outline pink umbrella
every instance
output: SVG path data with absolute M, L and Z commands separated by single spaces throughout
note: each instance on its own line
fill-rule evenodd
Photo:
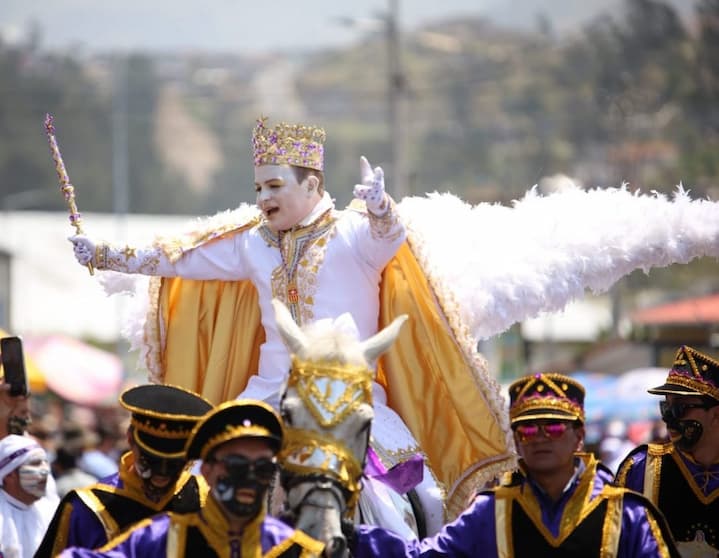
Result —
M 43 374 L 48 388 L 64 399 L 82 405 L 95 406 L 115 402 L 122 382 L 123 366 L 120 357 L 69 337 L 54 335 L 53 336 L 24 338 L 25 350 Z

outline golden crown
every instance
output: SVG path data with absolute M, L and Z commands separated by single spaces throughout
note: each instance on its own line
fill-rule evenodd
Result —
M 274 164 L 279 165 L 292 165 L 322 171 L 323 167 L 324 150 L 323 146 L 326 136 L 324 129 L 308 125 L 280 123 L 273 128 L 266 126 L 267 117 L 262 117 L 257 120 L 252 137 L 254 166 Z

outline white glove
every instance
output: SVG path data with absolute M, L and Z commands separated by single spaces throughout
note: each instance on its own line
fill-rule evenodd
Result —
M 95 256 L 97 243 L 81 233 L 70 237 L 68 239 L 73 245 L 74 254 L 77 260 L 81 265 L 85 266 L 91 263 L 96 267 Z
M 385 214 L 390 205 L 385 192 L 384 175 L 382 168 L 377 166 L 373 171 L 370 164 L 366 158 L 362 156 L 360 162 L 361 169 L 362 183 L 355 185 L 353 193 L 355 197 L 366 202 L 367 209 L 376 216 L 381 216 Z

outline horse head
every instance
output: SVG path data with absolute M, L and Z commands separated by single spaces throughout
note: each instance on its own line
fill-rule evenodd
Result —
M 273 303 L 279 331 L 292 356 L 292 365 L 279 408 L 286 425 L 286 441 L 281 454 L 283 487 L 287 493 L 286 510 L 297 528 L 326 544 L 326 556 L 345 556 L 347 547 L 345 532 L 353 517 L 359 495 L 373 416 L 372 395 L 373 367 L 377 359 L 394 341 L 406 316 L 397 317 L 389 326 L 365 341 L 360 341 L 343 327 L 352 321 L 347 315 L 331 322 L 323 320 L 302 329 L 296 324 L 287 308 L 276 299 Z

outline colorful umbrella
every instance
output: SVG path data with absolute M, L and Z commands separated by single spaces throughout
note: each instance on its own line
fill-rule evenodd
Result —
M 69 401 L 83 405 L 94 406 L 116 403 L 123 376 L 123 366 L 120 358 L 114 354 L 97 348 L 70 337 L 55 335 L 51 336 L 26 338 L 25 343 L 25 352 L 32 358 L 43 374 L 48 388 L 61 397 Z

